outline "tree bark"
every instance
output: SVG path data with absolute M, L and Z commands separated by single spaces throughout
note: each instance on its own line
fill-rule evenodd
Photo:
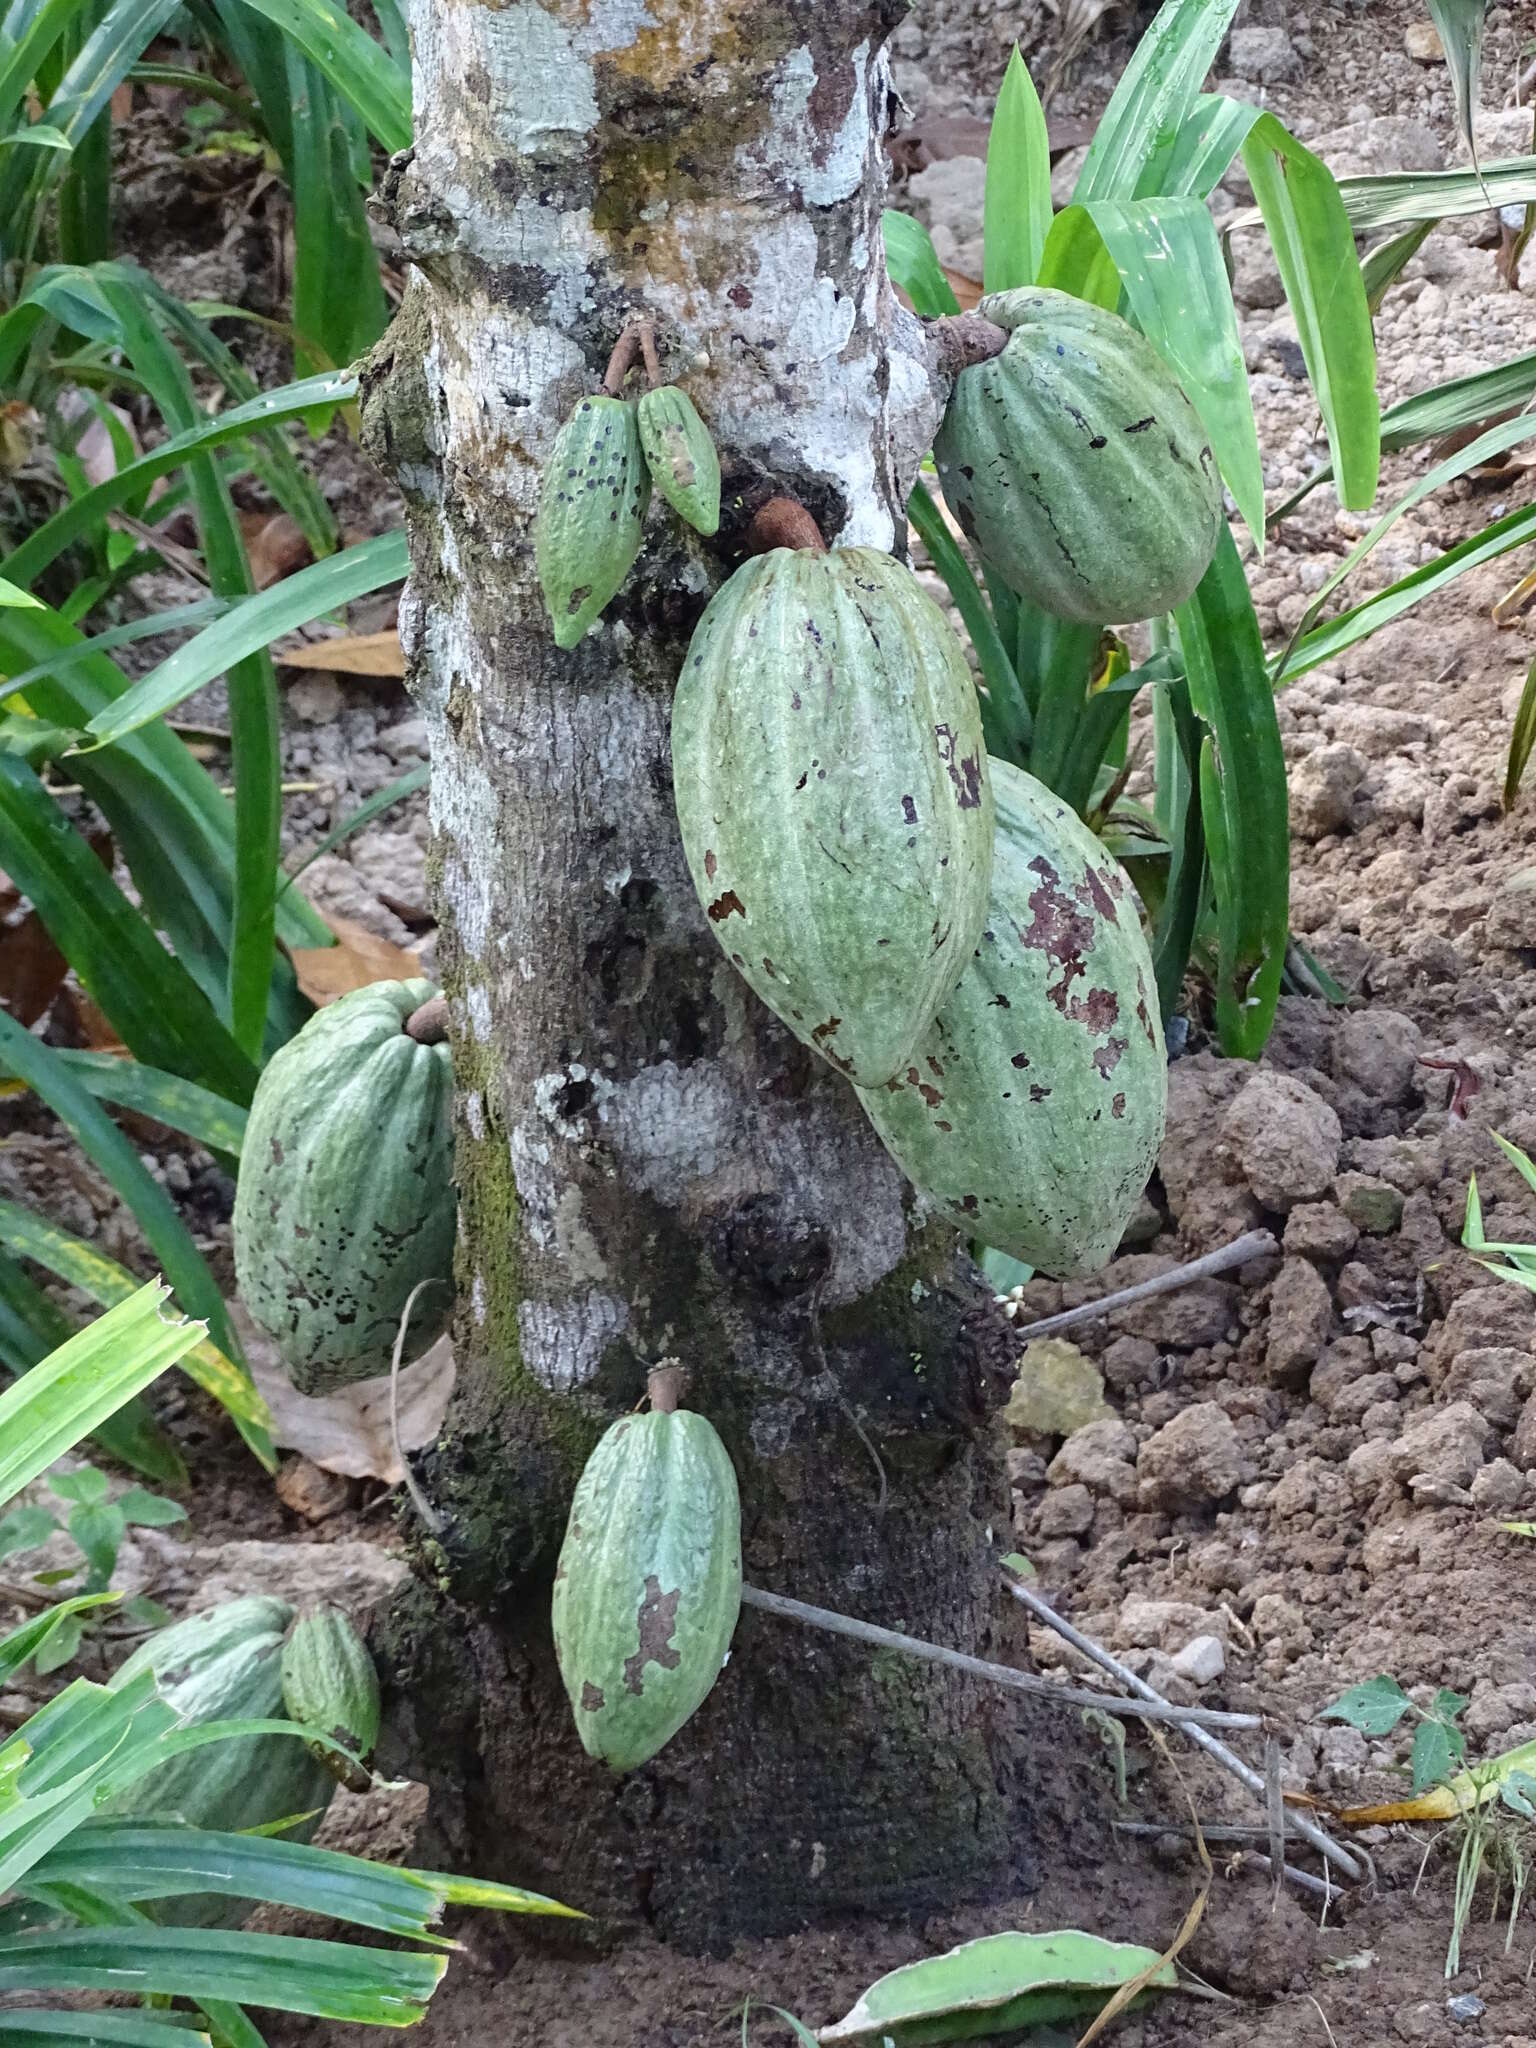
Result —
M 648 1366 L 676 1354 L 741 1478 L 746 1572 L 756 1583 L 986 1654 L 1003 1626 L 988 1539 L 1007 1509 L 989 1418 L 1010 1342 L 951 1232 L 928 1223 L 843 1082 L 782 1030 L 734 974 L 705 924 L 683 861 L 671 800 L 668 706 L 689 631 L 769 496 L 798 497 L 832 543 L 902 546 L 905 496 L 944 395 L 937 352 L 886 279 L 880 229 L 888 90 L 882 41 L 904 6 L 886 0 L 444 0 L 414 11 L 417 147 L 392 168 L 386 195 L 415 272 L 401 313 L 364 378 L 369 443 L 407 494 L 414 565 L 400 626 L 430 733 L 439 951 L 458 1080 L 461 1292 L 458 1393 L 421 1478 L 445 1525 L 382 1634 L 400 1723 L 432 1777 L 453 1849 L 476 1866 L 691 1944 L 788 1926 L 821 1909 L 950 1899 L 1018 1868 L 1014 1711 L 953 1676 L 743 1614 L 728 1667 L 699 1714 L 650 1767 L 618 1780 L 581 1752 L 552 1661 L 547 1592 L 575 1474 L 604 1425 L 641 1395 Z M 531 527 L 541 463 L 574 400 L 595 388 L 626 318 L 654 315 L 665 374 L 686 384 L 723 451 L 725 518 L 708 546 L 655 511 L 631 582 L 573 654 L 554 650 L 533 570 Z

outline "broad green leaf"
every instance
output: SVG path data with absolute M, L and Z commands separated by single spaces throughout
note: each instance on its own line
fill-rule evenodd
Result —
M 956 315 L 961 308 L 939 262 L 925 227 L 910 216 L 889 208 L 882 214 L 882 229 L 887 265 L 892 281 L 905 292 L 918 316 L 926 318 Z
M 412 140 L 410 74 L 333 0 L 248 0 L 248 4 L 292 39 L 354 109 L 385 150 L 394 154 L 409 148 Z
M 1482 164 L 1480 172 L 1469 169 L 1365 176 L 1338 181 L 1340 197 L 1353 231 L 1360 234 L 1419 221 L 1457 217 L 1512 205 L 1527 205 L 1536 199 L 1536 157 L 1528 156 Z
M 247 1120 L 245 1108 L 211 1091 L 137 1061 L 109 1054 L 55 1048 L 55 1054 L 76 1080 L 96 1098 L 142 1114 L 194 1139 L 214 1152 L 238 1158 Z M 7 1071 L 0 1057 L 0 1075 Z
M 1424 1720 L 1416 1727 L 1411 1752 L 1411 1770 L 1413 1790 L 1418 1793 L 1448 1777 L 1453 1763 L 1453 1738 L 1456 1732 L 1437 1720 Z
M 1161 1015 L 1165 1024 L 1176 1014 L 1207 893 L 1208 861 L 1200 782 L 1202 739 L 1186 678 L 1179 673 L 1154 694 L 1153 709 L 1156 756 L 1156 820 L 1171 850 L 1167 882 L 1153 932 L 1152 952 Z
M 44 1507 L 28 1504 L 14 1510 L 0 1521 L 0 1559 L 20 1551 L 35 1548 L 45 1542 L 59 1527 L 57 1518 Z
M 1457 580 L 1460 576 L 1536 538 L 1536 506 L 1526 506 L 1505 516 L 1356 606 L 1306 633 L 1289 652 L 1275 680 L 1279 688 L 1315 666 L 1331 661 L 1427 597 Z
M 1166 0 L 1141 37 L 1100 119 L 1072 197 L 1078 203 L 1094 199 L 1125 199 L 1136 195 L 1144 169 L 1173 144 L 1195 107 L 1201 85 L 1227 35 L 1238 0 Z
M 170 1526 L 187 1519 L 187 1511 L 180 1503 L 152 1493 L 141 1487 L 129 1487 L 118 1495 L 114 1504 L 129 1524 L 136 1526 L 161 1527 Z
M 1173 1963 L 1162 1961 L 1157 1950 L 1072 1929 L 1035 1933 L 1001 1933 L 966 1942 L 940 1955 L 898 1968 L 874 1982 L 840 2023 L 821 2029 L 816 2039 L 823 2045 L 868 2042 L 879 2048 L 970 2037 L 979 2033 L 1008 2034 L 1098 2010 L 1117 1989 L 1147 1972 L 1149 1987 L 1173 1988 L 1178 1984 Z
M 99 1503 L 105 1501 L 109 1492 L 109 1484 L 105 1474 L 91 1465 L 84 1465 L 72 1472 L 55 1474 L 50 1482 L 51 1489 L 59 1498 L 78 1503 Z
M 1513 809 L 1536 738 L 1536 657 L 1532 658 L 1513 724 L 1502 801 L 1505 811 Z
M 186 1355 L 204 1333 L 202 1325 L 161 1312 L 170 1290 L 158 1282 L 145 1285 L 78 1334 L 0 1395 L 0 1502 L 7 1501 L 125 1401 Z
M 270 645 L 275 639 L 407 574 L 409 565 L 404 533 L 395 530 L 358 544 L 302 570 L 235 607 L 227 616 L 201 633 L 129 689 L 126 695 L 91 719 L 86 729 L 97 747 L 112 745 L 172 708 L 245 655 Z
M 1086 205 L 1074 203 L 1055 217 L 1043 253 L 1038 281 L 1041 287 L 1063 291 L 1114 312 L 1121 297 L 1121 281 L 1116 265 Z
M 16 608 L 20 607 L 41 608 L 41 601 L 30 593 L 4 578 L 0 576 L 0 607 Z
M 1370 316 L 1351 229 L 1332 173 L 1273 117 L 1264 113 L 1243 144 L 1244 161 L 1272 243 L 1328 438 L 1342 502 L 1348 507 L 1368 508 L 1377 490 L 1380 450 L 1375 348 Z
M 1022 761 L 1027 751 L 1031 722 L 1011 660 L 999 635 L 992 614 L 965 557 L 927 488 L 920 482 L 914 485 L 907 513 L 950 592 L 975 648 L 986 688 L 979 701 L 988 750 L 1011 760 Z
M 1379 1737 L 1390 1733 L 1411 1709 L 1411 1701 L 1396 1679 L 1386 1673 L 1351 1688 L 1321 1711 L 1319 1719 L 1343 1721 L 1366 1735 Z
M 13 755 L 0 752 L 0 865 L 36 906 L 53 940 L 130 1049 L 149 1066 L 167 1069 L 248 1103 L 258 1071 L 233 1040 L 184 968 L 167 952 L 140 911 L 126 897 L 85 839 L 76 831 L 31 766 Z
M 987 151 L 984 208 L 984 287 L 989 294 L 1035 283 L 1052 218 L 1050 155 L 1045 116 L 1027 66 L 1015 44 L 1011 52 L 994 112 Z
M 85 1625 L 79 1615 L 61 1618 L 38 1647 L 33 1658 L 34 1669 L 39 1676 L 45 1676 L 69 1663 L 78 1651 L 85 1632 Z
M 1429 11 L 1440 36 L 1451 76 L 1459 126 L 1470 153 L 1474 171 L 1479 163 L 1474 122 L 1481 67 L 1482 45 L 1487 0 L 1428 0 Z
M 1171 141 L 1148 161 L 1136 185 L 1136 197 L 1191 195 L 1206 199 L 1223 177 L 1262 110 L 1221 94 L 1201 95 Z
M 1263 476 L 1245 361 L 1216 225 L 1203 201 L 1192 197 L 1090 202 L 1087 209 L 1117 267 L 1136 324 L 1172 368 L 1210 435 L 1214 456 L 1240 513 L 1262 551 L 1265 526 Z
M 1279 992 L 1289 932 L 1289 834 L 1284 756 L 1262 639 L 1231 529 L 1223 529 L 1211 566 L 1192 598 L 1174 614 L 1193 709 L 1210 729 L 1215 744 L 1202 761 L 1201 792 L 1206 841 L 1217 908 L 1218 947 L 1215 1012 L 1222 1048 L 1230 1056 L 1257 1058 L 1267 1038 Z
M 116 1305 L 136 1290 L 134 1277 L 94 1245 L 78 1239 L 34 1211 L 0 1199 L 0 1239 L 13 1253 L 34 1261 L 105 1306 Z M 270 1415 L 236 1351 L 227 1351 L 202 1336 L 183 1360 L 182 1370 L 226 1409 L 250 1448 L 270 1471 L 277 1463 L 269 1435 Z M 8 1021 L 0 1012 L 0 1026 Z

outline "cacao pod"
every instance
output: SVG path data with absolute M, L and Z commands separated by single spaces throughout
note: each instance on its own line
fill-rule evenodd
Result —
M 558 647 L 573 648 L 622 586 L 639 552 L 651 486 L 633 403 L 599 394 L 583 398 L 560 430 L 542 478 L 534 535 L 536 566 Z
M 638 429 L 651 480 L 680 517 L 706 537 L 715 534 L 719 525 L 721 477 L 718 455 L 711 437 L 687 393 L 675 385 L 665 385 L 645 392 L 637 402 Z
M 948 623 L 905 566 L 871 548 L 825 551 L 778 549 L 746 562 L 719 591 L 700 620 L 684 663 L 673 711 L 674 790 L 686 857 L 712 932 L 752 988 L 802 1040 L 861 1085 L 874 1085 L 896 1073 L 958 979 L 984 922 L 994 825 L 976 694 L 962 648 Z
M 388 1371 L 401 1313 L 418 1282 L 430 1282 L 411 1313 L 409 1357 L 424 1349 L 444 1328 L 451 1310 L 456 1201 L 453 1182 L 452 1071 L 447 1044 L 420 1044 L 403 1029 L 407 1018 L 434 993 L 429 982 L 416 981 L 367 985 L 317 1013 L 267 1064 L 255 1091 L 239 1168 L 233 1230 L 236 1273 L 251 1318 L 274 1341 L 299 1391 L 314 1395 Z
M 714 1429 L 704 1416 L 681 1410 L 627 1416 L 611 1426 L 589 1459 L 578 1482 L 556 1571 L 551 1610 L 556 1654 L 580 1739 L 588 1752 L 619 1772 L 635 1768 L 656 1754 L 694 1713 L 718 1679 L 739 1613 L 742 1573 L 739 1499 L 732 1462 Z
M 288 1717 L 303 1726 L 315 1728 L 355 1753 L 365 1765 L 377 1741 L 381 1716 L 380 1694 L 376 1670 L 368 1649 L 348 1617 L 333 1606 L 300 1616 L 284 1645 L 281 1662 L 282 1695 Z M 355 1791 L 367 1791 L 372 1780 L 368 1771 L 350 1763 L 323 1744 L 309 1745 L 312 1756 L 341 1783 Z
M 232 1832 L 253 1830 L 300 1813 L 308 1817 L 283 1833 L 286 1840 L 308 1841 L 319 1826 L 337 1785 L 297 1737 L 267 1734 L 236 1737 L 190 1750 L 154 1768 L 113 1802 L 111 1813 L 146 1820 L 179 1820 L 192 1827 Z M 277 1598 L 251 1597 L 229 1602 L 161 1629 L 141 1644 L 108 1681 L 114 1690 L 151 1671 L 161 1696 L 177 1710 L 185 1727 L 236 1719 L 284 1720 L 281 1668 L 284 1636 L 294 1611 Z M 237 1927 L 252 1909 L 248 1901 L 211 1893 L 160 1900 L 151 1908 L 156 1919 L 168 1924 Z
M 1027 774 L 997 759 L 991 763 L 998 824 L 989 916 L 972 961 L 903 1073 L 885 1087 L 859 1096 L 884 1144 L 920 1192 L 970 1236 L 1057 1277 L 1090 1272 L 1110 1258 L 1155 1164 L 1163 1133 L 1167 1091 L 1166 1060 L 1152 965 L 1131 886 L 1123 871 L 1069 807 Z
M 1191 595 L 1212 559 L 1223 515 L 1220 477 L 1200 418 L 1153 346 L 1119 316 L 1051 289 L 1030 288 L 985 297 L 977 310 L 1011 332 L 1001 355 L 960 371 L 933 447 L 945 499 L 961 527 L 1013 589 L 1055 615 L 1084 623 L 1135 621 L 1171 610 Z

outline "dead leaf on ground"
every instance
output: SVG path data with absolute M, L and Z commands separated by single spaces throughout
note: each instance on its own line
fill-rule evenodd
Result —
M 274 657 L 279 666 L 327 671 L 344 674 L 402 679 L 407 671 L 397 630 L 380 632 L 342 636 L 275 652 Z
M 128 1050 L 112 1023 L 89 995 L 74 985 L 66 982 L 54 1003 L 51 1031 L 58 1043 L 68 1048 L 126 1056 Z
M 69 966 L 52 939 L 36 911 L 28 910 L 15 924 L 4 927 L 0 949 L 0 1002 L 15 1020 L 28 1029 L 45 1015 L 60 990 Z
M 351 1483 L 347 1476 L 326 1470 L 306 1455 L 300 1454 L 284 1463 L 276 1475 L 274 1487 L 283 1504 L 311 1524 L 321 1523 L 346 1508 L 351 1498 Z
M 892 132 L 885 145 L 894 168 L 900 173 L 913 174 L 936 162 L 960 156 L 986 157 L 990 132 L 990 121 L 979 116 L 928 116 Z M 1047 125 L 1049 154 L 1054 158 L 1091 141 L 1095 124 L 1078 116 L 1049 116 Z
M 255 1382 L 271 1410 L 273 1440 L 283 1448 L 294 1450 L 325 1472 L 352 1478 L 375 1478 L 393 1486 L 401 1483 L 405 1475 L 394 1453 L 390 1425 L 389 1378 L 361 1382 L 321 1398 L 299 1395 L 276 1359 L 274 1348 L 255 1331 L 237 1303 L 233 1311 Z M 456 1376 L 451 1342 L 445 1336 L 398 1376 L 399 1441 L 407 1452 L 424 1448 L 437 1438 Z
M 292 948 L 291 955 L 300 990 L 320 1008 L 352 991 L 382 981 L 414 979 L 422 973 L 419 956 L 377 936 L 349 920 L 321 913 L 338 941 L 333 947 Z
M 242 512 L 238 516 L 256 590 L 263 590 L 294 573 L 312 559 L 309 543 L 295 520 L 288 513 Z

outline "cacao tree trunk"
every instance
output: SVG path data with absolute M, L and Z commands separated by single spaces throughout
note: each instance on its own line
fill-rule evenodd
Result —
M 407 494 L 414 558 L 401 629 L 431 736 L 435 880 L 458 1091 L 461 1210 L 459 1383 L 443 1437 L 420 1474 L 444 1526 L 382 1633 L 400 1725 L 434 1782 L 451 1849 L 479 1868 L 690 1943 L 785 1926 L 821 1909 L 951 1899 L 1018 1868 L 1014 1708 L 961 1679 L 744 1612 L 727 1669 L 699 1714 L 650 1767 L 618 1780 L 580 1750 L 552 1661 L 547 1591 L 575 1474 L 604 1424 L 636 1402 L 658 1357 L 681 1358 L 741 1477 L 746 1576 L 759 1584 L 986 1654 L 1000 1620 L 989 1521 L 1006 1531 L 1006 1496 L 988 1423 L 1009 1345 L 952 1233 L 925 1222 L 842 1081 L 783 1032 L 732 971 L 707 927 L 684 864 L 670 796 L 669 701 L 689 631 L 769 494 L 798 496 L 832 542 L 901 546 L 905 495 L 943 398 L 934 351 L 885 278 L 880 229 L 888 87 L 882 47 L 901 0 L 439 0 L 414 11 L 417 147 L 393 166 L 385 195 L 414 270 L 403 310 L 364 379 L 369 444 Z M 647 547 L 627 588 L 573 654 L 554 650 L 534 576 L 531 525 L 540 468 L 564 414 L 597 383 L 625 319 L 654 315 L 666 374 L 686 383 L 723 452 L 726 516 L 707 546 L 652 509 Z

